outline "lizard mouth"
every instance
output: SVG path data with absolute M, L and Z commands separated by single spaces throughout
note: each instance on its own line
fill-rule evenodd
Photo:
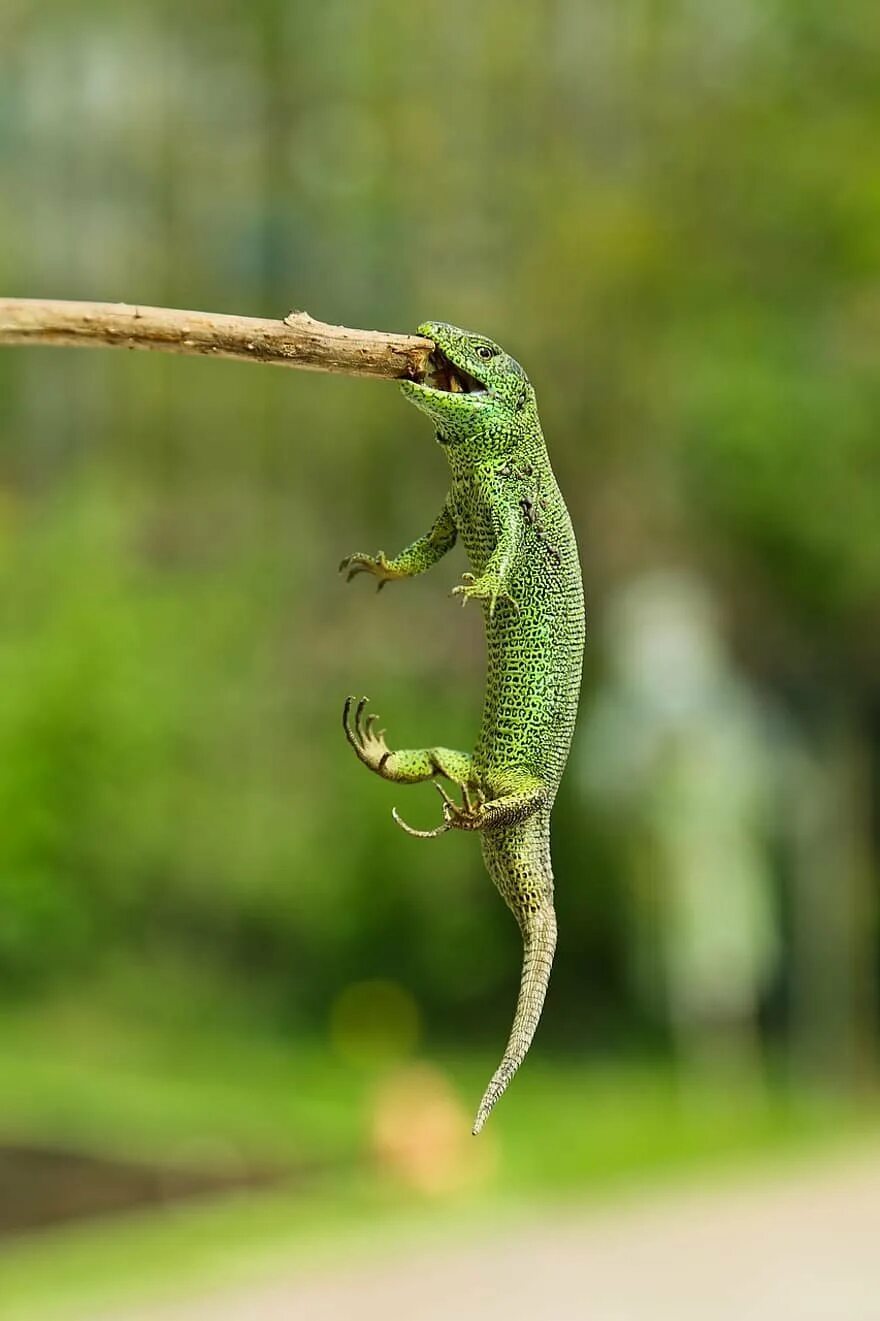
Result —
M 423 386 L 439 393 L 460 393 L 486 397 L 489 393 L 486 384 L 453 362 L 438 347 L 430 356 Z

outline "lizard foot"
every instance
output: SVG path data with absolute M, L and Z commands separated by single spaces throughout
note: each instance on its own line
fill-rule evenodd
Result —
M 339 572 L 347 572 L 345 581 L 351 581 L 353 577 L 360 573 L 370 574 L 377 578 L 377 591 L 382 589 L 385 583 L 402 576 L 393 569 L 384 552 L 380 550 L 376 556 L 372 556 L 362 553 L 356 553 L 343 559 L 339 566 Z
M 494 574 L 485 574 L 478 578 L 472 573 L 467 572 L 462 575 L 462 583 L 453 588 L 452 595 L 461 597 L 463 606 L 471 599 L 488 602 L 490 618 L 494 616 L 495 609 L 499 600 L 507 602 L 514 611 L 518 611 L 518 602 L 502 589 L 501 581 Z
M 348 741 L 361 761 L 371 769 L 380 772 L 384 763 L 391 754 L 384 737 L 385 730 L 374 731 L 378 717 L 374 712 L 364 717 L 368 700 L 365 696 L 359 700 L 352 716 L 353 697 L 347 697 L 343 708 L 343 728 Z
M 427 831 L 418 830 L 408 825 L 399 815 L 396 808 L 392 810 L 393 820 L 407 833 L 418 838 L 434 838 L 452 829 L 479 830 L 484 826 L 484 806 L 486 799 L 485 795 L 479 787 L 462 785 L 463 804 L 459 805 L 451 798 L 442 784 L 435 781 L 435 786 L 443 801 L 443 821 L 439 826 Z

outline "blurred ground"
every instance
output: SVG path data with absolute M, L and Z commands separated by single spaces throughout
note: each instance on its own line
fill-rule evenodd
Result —
M 429 1272 L 467 1235 L 503 1257 L 507 1231 L 509 1252 L 520 1255 L 521 1229 L 545 1215 L 557 1227 L 565 1205 L 589 1216 L 586 1252 L 597 1230 L 619 1221 L 604 1211 L 643 1203 L 674 1183 L 756 1178 L 761 1171 L 826 1167 L 836 1152 L 880 1149 L 875 1097 L 788 1085 L 777 1064 L 764 1076 L 674 1069 L 663 1059 L 566 1060 L 536 1049 L 513 1094 L 477 1144 L 470 1136 L 471 1107 L 486 1074 L 483 1052 L 348 1059 L 318 1041 L 289 1040 L 201 1016 L 158 1027 L 163 993 L 156 987 L 151 1013 L 108 1009 L 108 987 L 92 997 L 9 1011 L 0 1022 L 0 1133 L 12 1158 L 0 1180 L 8 1232 L 0 1237 L 0 1318 L 5 1321 L 88 1321 L 224 1291 L 237 1307 L 261 1281 L 296 1277 L 320 1290 L 345 1267 L 359 1277 L 363 1261 L 384 1262 L 391 1277 L 419 1254 Z M 32 1176 L 35 1151 L 42 1153 L 42 1184 Z M 169 1010 L 183 1003 L 178 991 L 165 987 Z M 841 1215 L 834 1232 L 847 1233 L 850 1221 Z M 539 1240 L 550 1245 L 558 1234 L 554 1227 Z M 275 1171 L 268 1185 L 251 1176 Z
M 880 1149 L 829 1164 L 723 1188 L 702 1188 L 651 1197 L 585 1216 L 549 1216 L 500 1236 L 484 1231 L 463 1241 L 378 1263 L 363 1262 L 292 1280 L 279 1279 L 243 1291 L 204 1296 L 176 1306 L 107 1314 L 106 1321 L 286 1321 L 290 1318 L 431 1321 L 507 1318 L 595 1318 L 610 1321 L 743 1321 L 873 1321 L 880 1316 L 880 1264 L 876 1247 L 880 1228 Z

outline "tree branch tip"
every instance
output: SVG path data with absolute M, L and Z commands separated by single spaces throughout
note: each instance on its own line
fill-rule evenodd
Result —
M 395 379 L 423 379 L 434 343 L 420 336 L 352 328 L 320 322 L 303 309 L 291 309 L 281 321 L 129 304 L 0 298 L 0 346 L 34 344 L 92 347 L 118 347 L 254 361 L 318 371 Z

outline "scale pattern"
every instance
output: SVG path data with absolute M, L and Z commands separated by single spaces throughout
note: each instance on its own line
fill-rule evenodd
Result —
M 425 572 L 461 537 L 472 568 L 454 593 L 480 602 L 485 618 L 488 657 L 486 694 L 480 732 L 473 755 L 440 748 L 391 752 L 363 707 L 347 700 L 344 718 L 346 734 L 362 761 L 387 779 L 408 783 L 434 778 L 443 797 L 443 823 L 431 832 L 407 831 L 429 837 L 453 828 L 479 831 L 486 869 L 519 924 L 525 950 L 514 1025 L 505 1052 L 479 1107 L 473 1131 L 478 1133 L 528 1051 L 543 1007 L 556 941 L 549 817 L 570 748 L 579 697 L 585 630 L 583 591 L 574 531 L 549 461 L 532 388 L 519 364 L 486 337 L 430 321 L 419 329 L 437 344 L 440 386 L 407 382 L 401 387 L 408 398 L 430 417 L 449 460 L 452 485 L 432 530 L 395 558 L 357 554 L 342 562 L 350 577 L 366 571 L 384 582 Z M 461 787 L 463 803 L 455 803 L 436 779 L 442 776 Z M 448 388 L 457 379 L 465 389 Z

